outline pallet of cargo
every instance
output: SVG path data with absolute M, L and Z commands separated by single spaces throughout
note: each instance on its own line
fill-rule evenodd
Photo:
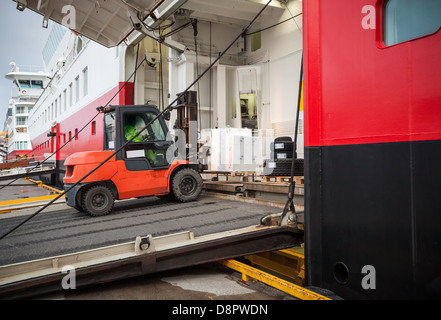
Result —
M 261 175 L 259 172 L 251 171 L 205 171 L 201 173 L 203 174 L 210 175 L 212 181 L 219 181 L 219 176 L 224 176 L 227 182 L 229 178 L 240 178 L 242 182 L 243 181 L 251 179 L 253 181 L 257 178 L 261 177 Z
M 262 182 L 271 182 L 284 183 L 288 183 L 291 181 L 291 177 L 289 176 L 263 176 L 262 178 Z M 294 181 L 299 184 L 304 184 L 304 177 L 294 177 Z

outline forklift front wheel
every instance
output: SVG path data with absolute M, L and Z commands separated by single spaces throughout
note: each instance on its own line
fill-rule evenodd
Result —
M 106 215 L 112 211 L 114 204 L 115 199 L 113 194 L 111 190 L 106 187 L 101 185 L 97 185 L 89 188 L 83 193 L 82 200 L 82 208 L 93 217 Z
M 185 168 L 177 172 L 174 176 L 172 180 L 171 187 L 171 193 L 172 197 L 181 202 L 188 202 L 196 200 L 199 196 L 202 190 L 203 181 L 202 178 L 198 172 L 194 170 L 189 168 Z

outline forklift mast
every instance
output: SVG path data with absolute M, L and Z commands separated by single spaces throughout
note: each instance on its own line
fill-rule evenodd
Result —
M 173 129 L 181 130 L 185 136 L 186 160 L 190 163 L 197 163 L 197 138 L 198 118 L 197 91 L 186 91 L 186 92 L 177 94 L 178 97 L 177 104 L 174 108 L 177 112 L 177 117 Z

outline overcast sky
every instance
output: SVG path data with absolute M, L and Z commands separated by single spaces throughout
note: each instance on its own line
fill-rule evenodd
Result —
M 22 13 L 16 9 L 16 3 L 11 0 L 0 0 L 0 41 L 1 45 L 0 56 L 0 131 L 2 131 L 9 102 L 11 98 L 11 91 L 16 92 L 12 82 L 4 77 L 10 70 L 9 64 L 12 60 L 19 66 L 36 66 L 38 70 L 44 71 L 44 65 L 42 55 L 42 51 L 51 30 L 52 25 L 51 21 L 47 29 L 42 28 L 43 17 L 27 8 Z M 22 71 L 26 71 L 23 67 Z

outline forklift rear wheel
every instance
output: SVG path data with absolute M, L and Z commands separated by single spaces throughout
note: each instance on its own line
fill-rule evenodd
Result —
M 112 211 L 114 204 L 114 196 L 111 190 L 104 186 L 98 185 L 90 188 L 84 192 L 82 199 L 82 206 L 84 210 L 92 216 L 102 216 L 106 215 Z
M 177 201 L 184 202 L 188 202 L 196 200 L 199 196 L 202 191 L 203 182 L 202 178 L 198 172 L 194 170 L 189 168 L 185 168 L 177 172 L 174 176 L 172 180 L 171 187 L 172 195 Z

